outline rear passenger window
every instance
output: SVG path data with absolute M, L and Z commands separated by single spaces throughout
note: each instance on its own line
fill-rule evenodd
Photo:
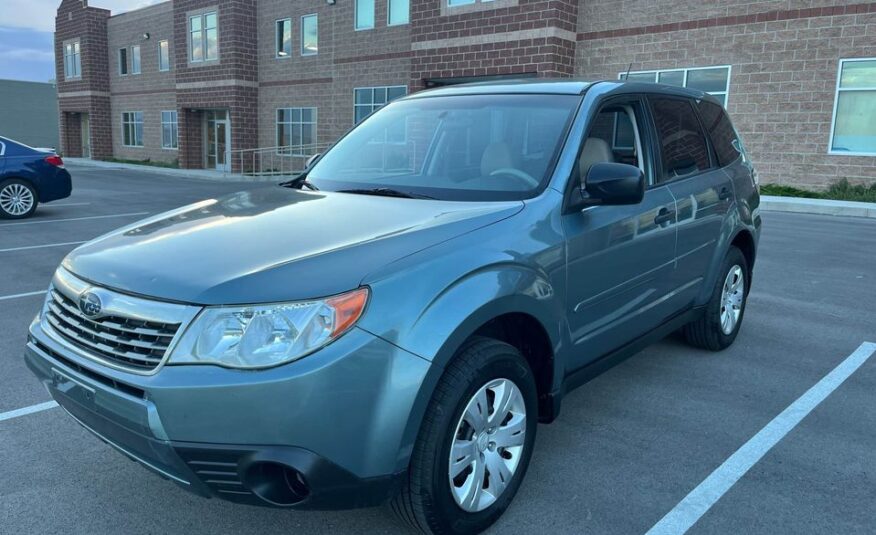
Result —
M 661 182 L 697 173 L 709 169 L 711 164 L 707 144 L 703 132 L 691 103 L 686 99 L 652 97 L 650 99 L 660 146 L 663 165 Z
M 736 149 L 739 145 L 736 132 L 729 118 L 722 107 L 714 103 L 706 101 L 699 101 L 697 105 L 705 129 L 709 135 L 717 156 L 720 167 L 727 166 L 738 158 L 741 153 Z

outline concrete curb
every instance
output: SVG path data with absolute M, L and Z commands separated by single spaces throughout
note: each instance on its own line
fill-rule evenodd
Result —
M 105 169 L 122 169 L 133 170 L 162 175 L 215 181 L 220 182 L 248 182 L 252 183 L 267 182 L 281 182 L 286 177 L 274 176 L 254 177 L 237 174 L 225 173 L 218 171 L 198 169 L 179 169 L 154 166 L 112 162 L 80 158 L 63 157 L 65 164 L 76 166 L 89 167 Z
M 771 196 L 761 196 L 761 209 L 766 211 L 799 213 L 855 217 L 870 218 L 876 219 L 876 203 L 817 199 Z

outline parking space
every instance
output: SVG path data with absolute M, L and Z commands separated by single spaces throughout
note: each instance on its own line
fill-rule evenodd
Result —
M 876 220 L 768 213 L 744 325 L 735 345 L 719 355 L 692 349 L 673 336 L 637 355 L 566 397 L 560 418 L 550 426 L 540 426 L 532 465 L 512 507 L 491 532 L 498 533 L 647 533 L 735 453 L 868 341 L 876 343 Z M 380 510 L 301 512 L 249 507 L 195 497 L 126 460 L 55 408 L 0 421 L 0 532 L 227 533 L 398 533 L 399 526 Z M 876 522 L 872 491 L 876 486 L 876 359 L 873 355 L 781 435 L 726 492 L 713 496 L 714 505 L 695 516 L 691 533 L 872 533 Z M 247 185 L 184 179 L 143 172 L 73 167 L 74 196 L 41 208 L 34 219 L 19 223 L 0 222 L 0 415 L 49 400 L 46 392 L 26 368 L 21 357 L 28 324 L 41 304 L 42 295 L 10 296 L 44 290 L 56 266 L 76 244 L 143 217 L 190 202 L 242 189 Z

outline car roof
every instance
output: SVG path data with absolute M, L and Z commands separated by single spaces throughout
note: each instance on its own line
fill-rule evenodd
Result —
M 662 84 L 641 82 L 626 82 L 619 80 L 587 80 L 564 78 L 530 78 L 528 79 L 500 80 L 460 84 L 440 87 L 418 92 L 403 98 L 410 99 L 439 96 L 505 94 L 539 94 L 580 95 L 589 89 L 598 87 L 600 92 L 617 94 L 632 93 L 665 94 L 700 99 L 707 98 L 708 94 L 702 91 Z

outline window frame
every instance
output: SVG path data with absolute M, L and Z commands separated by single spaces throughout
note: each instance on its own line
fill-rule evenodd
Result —
M 718 171 L 722 169 L 718 162 L 710 136 L 704 125 L 698 109 L 694 104 L 695 98 L 661 93 L 646 93 L 645 98 L 652 146 L 654 152 L 652 156 L 653 160 L 654 171 L 652 187 L 658 187 L 698 177 L 706 173 Z M 660 180 L 664 175 L 663 149 L 652 104 L 654 98 L 660 98 L 685 101 L 692 111 L 704 140 L 709 161 L 709 167 L 687 175 L 679 176 L 665 180 Z
M 144 148 L 143 137 L 143 131 L 144 119 L 142 111 L 123 111 L 121 114 L 121 143 L 123 147 L 130 148 Z M 136 126 L 139 122 L 140 127 L 140 135 L 139 144 L 125 144 L 125 136 L 127 128 L 131 128 L 131 134 L 130 139 L 134 142 L 136 142 L 137 132 Z M 131 115 L 131 121 L 126 121 L 125 115 Z M 140 120 L 136 122 L 137 113 L 139 116 Z
M 142 70 L 142 64 L 141 45 L 130 45 L 130 53 L 131 65 L 130 74 L 135 75 L 141 74 Z
M 876 61 L 876 57 L 866 57 L 862 58 L 840 58 L 838 64 L 835 89 L 835 93 L 831 121 L 828 143 L 827 155 L 876 157 L 876 149 L 872 152 L 848 151 L 838 151 L 834 149 L 835 130 L 840 92 L 876 91 L 876 86 L 871 86 L 860 88 L 841 88 L 841 81 L 843 69 L 846 63 L 851 63 L 869 61 Z
M 313 154 L 305 154 L 297 153 L 291 150 L 292 145 L 280 145 L 279 138 L 279 129 L 280 125 L 289 125 L 291 127 L 297 126 L 303 130 L 304 125 L 313 125 L 313 145 L 317 146 L 318 112 L 317 106 L 290 106 L 275 109 L 275 138 L 276 154 L 281 156 L 292 157 L 308 157 Z M 279 121 L 279 111 L 284 110 L 292 111 L 298 109 L 300 115 L 303 110 L 308 109 L 312 111 L 312 121 L 307 121 L 299 120 L 298 122 L 290 121 Z M 290 147 L 290 151 L 286 152 L 281 150 L 284 147 Z M 301 147 L 306 146 L 302 144 Z
M 364 0 L 371 3 L 372 18 L 372 22 L 370 26 L 359 26 L 359 13 L 360 5 L 363 0 L 358 0 L 354 0 L 354 31 L 362 31 L 373 30 L 376 25 L 376 0 Z
M 274 34 L 275 46 L 274 53 L 275 51 L 274 59 L 288 59 L 292 57 L 292 34 L 291 17 L 286 17 L 288 18 L 276 19 L 274 25 Z M 281 38 L 277 31 L 279 23 L 288 23 L 290 49 L 289 53 L 285 55 L 281 55 L 281 51 L 282 43 Z
M 161 138 L 161 148 L 165 150 L 178 150 L 179 146 L 178 125 L 178 110 L 160 110 Z M 164 130 L 165 125 L 171 125 L 172 143 L 169 145 L 165 143 Z M 168 113 L 173 114 L 173 121 L 165 121 L 165 114 Z
M 158 45 L 158 68 L 159 72 L 165 72 L 170 71 L 170 55 L 169 40 L 165 39 L 163 40 L 159 40 Z M 163 44 L 167 54 L 167 59 L 166 63 L 163 68 L 162 46 Z
M 64 80 L 81 79 L 82 75 L 81 66 L 81 40 L 77 38 L 66 42 L 62 44 L 64 71 Z M 68 55 L 68 47 L 70 51 Z
M 219 61 L 220 55 L 218 11 L 214 9 L 195 14 L 188 15 L 187 33 L 188 49 L 188 62 L 191 64 L 201 64 L 210 62 Z M 216 36 L 216 57 L 212 58 L 208 56 L 208 30 L 214 29 Z M 196 32 L 200 34 L 199 38 L 201 46 L 201 58 L 196 60 L 193 56 L 195 39 L 193 35 Z M 207 17 L 211 15 L 215 17 L 216 23 L 214 28 L 207 28 Z M 200 28 L 197 30 L 192 30 L 192 21 L 196 19 L 200 19 Z
M 128 59 L 128 47 L 121 47 L 118 50 L 117 58 L 118 56 L 118 72 L 119 76 L 129 76 Z M 121 57 L 124 53 L 124 59 Z
M 653 72 L 654 78 L 653 83 L 658 83 L 660 73 L 683 72 L 683 85 L 679 87 L 687 88 L 688 72 L 693 71 L 719 69 L 727 69 L 727 80 L 723 91 L 708 92 L 703 91 L 713 96 L 722 95 L 724 98 L 723 108 L 727 109 L 729 103 L 730 91 L 730 82 L 732 78 L 732 65 L 714 65 L 699 67 L 690 67 L 666 69 L 651 69 L 635 71 L 624 71 L 618 73 L 618 80 L 625 81 L 625 75 L 648 74 Z
M 397 84 L 399 85 L 377 86 L 371 86 L 355 87 L 353 88 L 354 118 L 354 125 L 356 125 L 363 121 L 371 114 L 392 101 L 387 101 L 375 108 L 373 101 L 374 90 L 379 89 L 384 89 L 388 91 L 390 89 L 404 88 L 405 92 L 403 96 L 397 97 L 394 100 L 408 96 L 409 94 L 407 85 Z M 372 90 L 372 100 L 370 104 L 357 104 L 356 99 L 356 93 L 361 90 Z M 363 117 L 362 121 L 356 121 L 356 111 L 357 107 L 364 107 L 367 106 L 372 107 L 371 111 Z
M 410 24 L 410 0 L 403 0 L 407 3 L 408 11 L 407 16 L 404 22 L 392 22 L 392 0 L 387 0 L 387 27 L 401 26 L 405 25 Z
M 305 57 L 315 56 L 318 55 L 319 27 L 318 13 L 311 13 L 300 16 L 300 29 L 299 50 L 300 56 Z M 316 22 L 317 50 L 314 52 L 309 52 L 305 53 L 304 43 L 305 35 L 304 27 L 305 19 L 308 19 L 312 17 Z M 290 32 L 291 30 L 291 24 L 290 26 Z

